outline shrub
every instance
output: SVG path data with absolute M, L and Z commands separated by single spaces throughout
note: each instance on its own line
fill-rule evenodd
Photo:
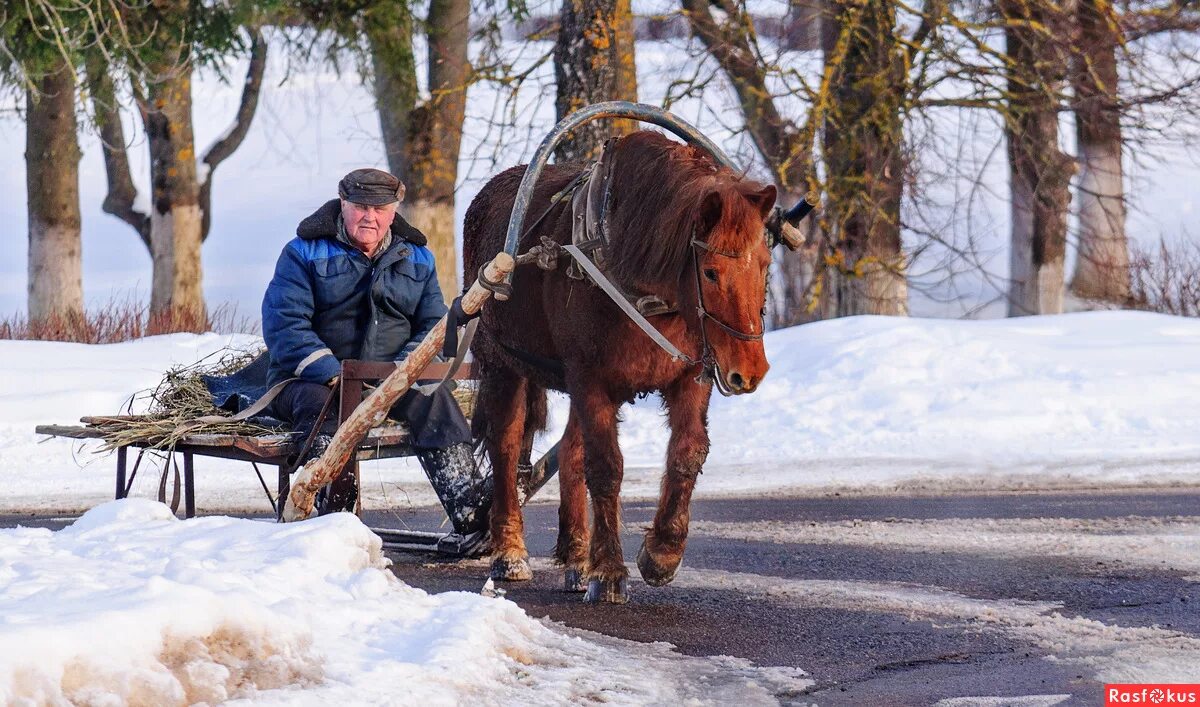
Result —
M 1145 248 L 1135 245 L 1131 249 L 1131 303 L 1134 308 L 1183 316 L 1200 317 L 1200 243 L 1192 240 L 1184 240 L 1170 244 L 1160 238 L 1157 249 Z
M 53 341 L 98 344 L 116 343 L 153 335 L 183 332 L 258 333 L 258 323 L 239 314 L 235 305 L 223 304 L 209 311 L 205 317 L 194 315 L 177 316 L 170 312 L 149 315 L 148 306 L 139 303 L 132 298 L 114 298 L 105 304 L 78 314 L 51 317 L 30 321 L 27 317 L 18 314 L 6 319 L 0 319 L 0 339 Z

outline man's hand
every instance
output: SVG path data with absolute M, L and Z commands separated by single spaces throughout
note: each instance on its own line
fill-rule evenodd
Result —
M 326 385 L 331 388 L 335 387 L 338 383 L 340 379 L 340 376 L 335 376 L 327 381 Z

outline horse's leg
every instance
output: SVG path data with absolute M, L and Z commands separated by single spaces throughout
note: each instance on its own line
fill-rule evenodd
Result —
M 614 401 L 597 386 L 584 383 L 571 388 L 571 413 L 578 421 L 583 443 L 584 475 L 592 501 L 593 529 L 589 549 L 589 584 L 584 601 L 595 602 L 624 603 L 628 600 L 627 577 L 620 540 L 620 505 L 619 494 L 623 473 L 623 459 L 619 449 L 616 424 L 620 401 Z
M 688 533 L 690 501 L 697 477 L 709 451 L 709 440 L 706 423 L 711 387 L 698 385 L 691 378 L 685 378 L 662 392 L 668 408 L 671 433 L 661 494 L 652 527 L 648 530 L 638 554 L 637 564 L 644 581 L 651 586 L 662 586 L 672 581 L 683 558 Z
M 526 397 L 527 379 L 507 373 L 487 377 L 481 386 L 477 405 L 485 411 L 487 423 L 484 435 L 488 453 L 492 463 L 494 495 L 490 512 L 490 527 L 493 544 L 493 553 L 490 574 L 493 579 L 514 581 L 531 579 L 532 575 L 523 536 L 523 519 L 517 495 L 517 466 L 521 452 L 526 416 Z
M 584 474 L 584 460 L 580 425 L 573 411 L 569 416 L 564 434 L 558 450 L 560 492 L 559 527 L 555 556 L 564 568 L 564 590 L 569 591 L 582 591 L 586 590 L 587 557 L 590 532 L 587 523 L 587 498 Z

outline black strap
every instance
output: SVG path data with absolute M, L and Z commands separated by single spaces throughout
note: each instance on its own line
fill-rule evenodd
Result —
M 462 296 L 461 295 L 453 301 L 447 315 L 447 323 L 442 352 L 443 358 L 453 359 L 457 356 L 458 342 L 458 328 L 473 319 L 479 317 L 482 309 L 472 314 L 466 313 L 462 307 Z

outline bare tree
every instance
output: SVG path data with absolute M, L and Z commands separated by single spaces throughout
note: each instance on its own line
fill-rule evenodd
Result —
M 1111 3 L 1100 0 L 1077 0 L 1078 43 L 1071 74 L 1074 89 L 1079 178 L 1075 196 L 1079 218 L 1078 257 L 1070 286 L 1073 293 L 1079 297 L 1123 304 L 1130 296 L 1129 250 L 1125 231 L 1124 174 L 1122 155 L 1123 145 L 1118 85 L 1118 47 L 1122 39 L 1116 14 Z
M 1008 82 L 1008 100 L 1004 118 L 1010 168 L 1012 228 L 1009 316 L 1062 312 L 1070 180 L 1076 167 L 1073 160 L 1058 148 L 1058 118 L 1069 59 L 1061 38 L 1070 31 L 1070 8 L 1043 0 L 1002 0 L 997 4 L 1005 22 Z
M 824 116 L 823 145 L 827 171 L 827 220 L 834 244 L 827 293 L 832 300 L 827 311 L 834 316 L 861 314 L 908 315 L 904 257 L 901 246 L 900 203 L 904 185 L 903 126 L 902 109 L 908 97 L 907 55 L 898 35 L 895 5 L 889 0 L 835 0 L 830 4 L 839 34 L 832 52 L 826 54 L 826 75 L 830 80 L 821 87 L 830 102 Z
M 637 101 L 637 93 L 633 24 L 630 0 L 563 0 L 554 55 L 556 83 L 556 113 L 559 120 L 582 107 L 595 103 L 611 100 Z M 556 159 L 563 161 L 592 158 L 608 136 L 630 132 L 637 126 L 629 121 L 592 121 L 572 131 L 556 148 Z
M 170 329 L 192 329 L 206 325 L 207 310 L 203 294 L 201 247 L 211 228 L 212 178 L 217 167 L 237 150 L 245 137 L 255 114 L 267 57 L 267 43 L 257 28 L 247 29 L 250 40 L 250 60 L 238 110 L 232 125 L 204 154 L 198 165 L 192 125 L 192 75 L 194 70 L 193 41 L 188 2 L 180 1 L 157 3 L 152 12 L 137 19 L 154 49 L 141 70 L 130 70 L 131 88 L 145 132 L 150 155 L 151 203 L 148 215 L 135 208 L 136 189 L 130 172 L 118 103 L 110 69 L 100 60 L 89 62 L 88 74 L 97 124 L 101 134 L 109 189 L 103 208 L 132 226 L 151 253 L 153 266 L 150 314 Z
M 426 234 L 438 265 L 439 284 L 447 300 L 459 293 L 455 220 L 455 189 L 458 177 L 458 164 L 466 106 L 466 91 L 472 79 L 468 56 L 470 0 L 431 0 L 425 24 L 428 49 L 428 99 L 420 100 L 413 44 L 414 21 L 407 2 L 378 2 L 365 11 L 362 25 L 370 48 L 374 90 L 389 167 L 407 186 L 407 198 L 402 207 L 404 217 Z
M 26 141 L 28 236 L 28 315 L 31 322 L 53 319 L 70 320 L 83 314 L 81 252 L 81 218 L 79 200 L 79 162 L 81 155 L 77 137 L 77 125 L 75 111 L 75 68 L 60 56 L 54 56 L 49 67 L 36 78 L 33 86 L 26 90 Z

